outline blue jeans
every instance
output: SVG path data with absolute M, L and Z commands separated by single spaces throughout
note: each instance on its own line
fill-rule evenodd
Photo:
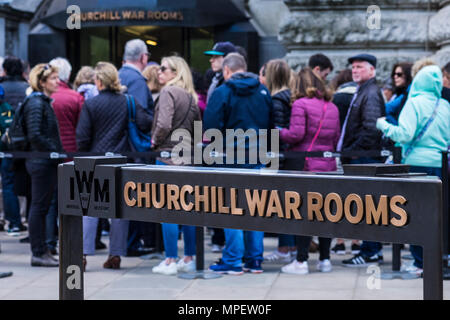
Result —
M 46 241 L 47 248 L 51 249 L 55 249 L 57 245 L 58 235 L 58 227 L 57 223 L 58 219 L 58 204 L 57 197 L 58 199 L 57 191 L 56 187 L 50 206 L 49 211 L 46 217 Z
M 379 242 L 363 241 L 361 245 L 360 254 L 361 255 L 365 257 L 370 257 L 374 255 L 379 253 L 382 249 L 382 244 Z M 378 163 L 381 161 L 372 158 L 366 157 L 361 157 L 359 158 L 350 160 L 350 164 L 363 164 Z
M 177 245 L 179 228 L 178 230 L 178 224 L 174 224 L 162 223 L 162 229 L 164 245 L 165 252 L 167 258 L 177 258 L 178 254 Z M 184 237 L 184 256 L 194 256 L 196 253 L 195 226 L 182 226 Z M 156 159 L 156 165 L 167 165 L 167 164 Z
M 14 171 L 11 171 L 12 159 L 4 158 L 1 162 L 0 170 L 2 183 L 3 203 L 5 215 L 5 219 L 9 222 L 9 228 L 19 227 L 22 225 L 21 220 L 20 211 L 20 207 L 18 198 L 14 191 Z
M 422 269 L 423 267 L 423 248 L 419 246 L 415 245 L 410 245 L 410 251 L 414 259 L 414 266 L 415 266 Z M 441 168 L 429 167 L 411 166 L 410 168 L 410 172 L 417 172 L 426 173 L 431 176 L 436 176 L 442 178 L 442 175 Z
M 224 229 L 225 235 L 225 247 L 223 250 L 223 254 L 222 259 L 225 264 L 235 267 L 241 267 L 243 257 L 246 261 L 257 260 L 263 261 L 263 244 L 264 232 L 260 231 L 247 231 L 232 229 Z
M 162 223 L 162 228 L 164 244 L 165 252 L 167 258 L 178 258 L 178 252 L 177 245 L 179 229 L 178 228 L 178 224 L 174 224 Z M 184 237 L 184 256 L 192 256 L 196 255 L 196 230 L 195 226 L 189 226 L 183 225 L 182 229 Z
M 111 223 L 109 235 L 110 240 L 109 247 L 109 254 L 113 256 L 125 256 L 127 251 L 127 237 L 128 233 L 129 221 L 121 219 L 111 219 Z M 83 255 L 95 255 L 95 241 L 97 229 L 99 218 L 95 217 L 83 216 Z
M 278 236 L 279 241 L 278 243 L 278 247 L 295 247 L 296 245 L 295 237 L 294 235 L 280 234 Z

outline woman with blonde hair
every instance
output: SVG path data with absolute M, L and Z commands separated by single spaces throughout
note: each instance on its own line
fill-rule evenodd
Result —
M 269 61 L 265 65 L 265 79 L 266 85 L 272 95 L 273 107 L 271 116 L 274 127 L 279 128 L 289 128 L 291 109 L 291 95 L 290 84 L 292 75 L 292 71 L 287 62 L 281 59 L 274 59 Z M 295 258 L 296 254 L 295 237 L 292 235 L 279 234 L 278 237 L 279 240 L 277 249 L 270 254 L 264 257 L 264 262 L 280 262 L 289 263 Z M 290 170 L 289 160 L 286 160 L 280 163 L 280 168 L 284 170 Z M 288 144 L 280 144 L 280 152 L 286 151 L 288 148 Z
M 80 152 L 97 152 L 104 153 L 109 152 L 118 153 L 131 151 L 128 139 L 128 112 L 127 99 L 121 92 L 122 87 L 119 80 L 117 68 L 109 62 L 98 62 L 94 70 L 94 79 L 99 95 L 85 101 L 80 116 L 76 132 L 77 145 Z M 126 255 L 128 228 L 129 220 L 112 219 L 110 230 L 110 254 L 103 266 L 104 268 L 119 269 L 121 260 L 120 256 Z M 87 263 L 86 255 L 93 255 L 95 251 L 95 241 L 98 219 L 94 217 L 83 217 L 83 252 L 84 256 L 83 263 L 85 268 Z M 151 115 L 135 99 L 136 113 L 136 123 L 141 132 L 149 132 L 151 128 Z
M 29 82 L 33 91 L 24 101 L 23 105 L 16 110 L 17 113 L 23 107 L 24 125 L 29 144 L 28 150 L 35 152 L 63 152 L 58 123 L 55 113 L 53 109 L 51 95 L 58 90 L 59 80 L 58 69 L 48 64 L 38 64 L 30 71 Z M 31 203 L 29 217 L 29 235 L 32 254 L 31 265 L 36 266 L 55 267 L 59 264 L 49 251 L 45 243 L 46 235 L 46 219 L 57 183 L 57 169 L 58 161 L 51 159 L 30 159 L 25 162 L 27 171 L 31 178 Z
M 79 71 L 76 76 L 73 86 L 75 91 L 79 92 L 83 96 L 85 100 L 93 97 L 99 94 L 94 80 L 95 72 L 93 68 L 89 66 L 83 66 Z
M 154 63 L 150 65 L 149 65 L 142 71 L 142 75 L 147 79 L 147 85 L 152 94 L 153 101 L 155 101 L 158 96 L 162 86 L 159 82 L 158 76 L 158 72 L 160 67 L 158 64 Z
M 152 146 L 155 151 L 166 151 L 171 152 L 174 146 L 178 143 L 171 140 L 172 133 L 178 129 L 188 130 L 190 138 L 194 135 L 194 121 L 201 120 L 200 112 L 198 106 L 198 98 L 194 88 L 192 75 L 189 67 L 183 58 L 175 56 L 170 56 L 162 59 L 159 71 L 159 82 L 163 86 L 155 103 L 154 117 L 152 131 Z M 195 227 L 191 226 L 183 226 L 184 238 L 184 258 L 176 262 L 178 255 L 177 249 L 178 229 L 178 225 L 163 223 L 162 225 L 164 244 L 166 255 L 166 259 L 152 269 L 153 273 L 159 273 L 168 275 L 172 275 L 178 272 L 191 272 L 195 270 L 194 255 L 195 257 Z M 171 159 L 165 159 L 157 158 L 157 164 L 162 165 L 167 165 L 176 164 L 181 165 L 185 164 L 182 158 L 175 162 Z M 192 147 L 193 142 L 184 136 L 182 142 L 190 141 Z

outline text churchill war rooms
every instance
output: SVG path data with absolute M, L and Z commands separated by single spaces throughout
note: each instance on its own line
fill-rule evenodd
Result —
M 408 222 L 408 214 L 406 210 L 407 199 L 401 195 L 388 196 L 383 194 L 378 199 L 371 195 L 360 195 L 353 193 L 343 196 L 336 193 L 323 194 L 316 192 L 308 192 L 304 194 L 294 191 L 262 190 L 243 188 L 230 188 L 218 186 L 183 185 L 159 183 L 147 183 L 135 181 L 125 181 L 123 188 L 123 199 L 127 207 L 142 208 L 144 215 L 145 209 L 164 209 L 187 212 L 203 212 L 209 214 L 221 214 L 233 216 L 241 216 L 248 215 L 255 218 L 264 219 L 276 217 L 282 219 L 302 220 L 337 223 L 344 220 L 352 224 L 365 223 L 371 225 L 391 225 L 395 227 L 404 227 Z

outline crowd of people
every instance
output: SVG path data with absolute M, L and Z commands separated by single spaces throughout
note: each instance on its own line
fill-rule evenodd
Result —
M 134 150 L 127 133 L 130 101 L 135 103 L 137 128 L 151 136 L 152 150 L 171 152 L 176 144 L 170 137 L 176 129 L 183 129 L 193 135 L 195 121 L 202 121 L 204 130 L 251 129 L 279 129 L 281 151 L 347 151 L 378 150 L 395 144 L 402 147 L 402 162 L 410 165 L 412 171 L 441 177 L 441 152 L 447 150 L 450 144 L 450 63 L 441 68 L 428 58 L 413 62 L 400 62 L 393 65 L 391 78 L 380 85 L 376 79 L 377 57 L 366 53 L 348 57 L 349 68 L 338 71 L 333 79 L 327 79 L 334 69 L 331 59 L 319 53 L 310 57 L 308 64 L 296 72 L 282 59 L 273 59 L 263 64 L 258 75 L 247 70 L 247 57 L 244 50 L 229 42 L 220 42 L 204 53 L 212 68 L 203 74 L 191 69 L 182 57 L 175 55 L 165 57 L 159 62 L 151 61 L 147 45 L 140 38 L 126 42 L 122 64 L 119 70 L 111 63 L 102 61 L 93 66 L 83 66 L 70 85 L 72 69 L 68 60 L 59 57 L 30 69 L 25 62 L 10 56 L 1 61 L 0 101 L 2 109 L 0 123 L 2 136 L 15 116 L 22 115 L 28 143 L 28 151 L 51 152 L 125 152 Z M 58 267 L 57 250 L 57 159 L 13 159 L 3 158 L 0 165 L 7 234 L 17 235 L 28 229 L 29 237 L 20 240 L 31 244 L 31 266 Z M 119 269 L 122 256 L 137 256 L 152 252 L 157 229 L 161 228 L 166 258 L 153 268 L 152 272 L 169 275 L 195 271 L 195 227 L 139 222 L 118 219 L 104 220 L 92 217 L 83 217 L 83 263 L 86 271 L 88 256 L 106 247 L 99 239 L 102 232 L 109 231 L 109 256 L 103 268 Z M 279 234 L 277 250 L 264 256 L 264 232 L 229 229 L 212 229 L 212 250 L 223 256 L 208 269 L 223 274 L 262 273 L 264 263 L 284 263 L 281 272 L 297 274 L 309 274 L 308 258 L 314 243 L 312 237 Z M 343 266 L 356 267 L 383 262 L 382 243 L 353 239 L 351 248 L 352 258 L 341 261 Z M 338 165 L 334 158 L 287 159 L 280 162 L 280 170 L 315 171 L 336 171 Z M 346 254 L 344 239 L 336 239 L 335 247 L 331 248 L 332 239 L 319 237 L 317 246 L 319 253 L 317 271 L 332 272 L 330 253 Z M 404 272 L 422 273 L 422 247 L 410 245 L 414 263 L 403 267 Z M 340 158 L 341 163 L 360 164 L 385 162 L 385 157 Z M 223 167 L 259 169 L 263 164 L 235 163 Z M 27 198 L 26 218 L 22 220 L 18 195 Z M 184 243 L 184 256 L 179 260 L 177 243 L 182 230 Z M 155 158 L 155 165 L 175 165 L 170 158 Z M 251 148 L 249 141 L 245 141 L 245 149 Z M 232 148 L 237 148 L 237 141 L 232 141 Z

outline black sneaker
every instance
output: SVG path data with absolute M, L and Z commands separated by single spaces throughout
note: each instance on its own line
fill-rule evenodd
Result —
M 344 255 L 346 252 L 345 244 L 343 243 L 339 244 L 337 244 L 330 250 L 334 253 L 340 255 Z
M 20 243 L 30 243 L 30 241 L 29 236 L 26 237 L 19 240 Z
M 261 264 L 262 261 L 260 260 L 251 260 L 246 262 L 243 268 L 244 273 L 245 272 L 258 273 L 262 273 L 263 271 Z
M 357 254 L 352 258 L 345 260 L 342 261 L 342 262 L 344 266 L 353 267 L 363 267 L 367 266 L 371 264 L 382 263 L 383 261 L 383 256 L 376 254 L 370 257 L 365 257 L 359 254 Z
M 355 255 L 359 254 L 360 250 L 360 245 L 358 244 L 353 243 L 351 247 L 351 253 Z
M 19 227 L 12 227 L 7 230 L 7 235 L 10 236 L 16 237 L 21 235 Z

